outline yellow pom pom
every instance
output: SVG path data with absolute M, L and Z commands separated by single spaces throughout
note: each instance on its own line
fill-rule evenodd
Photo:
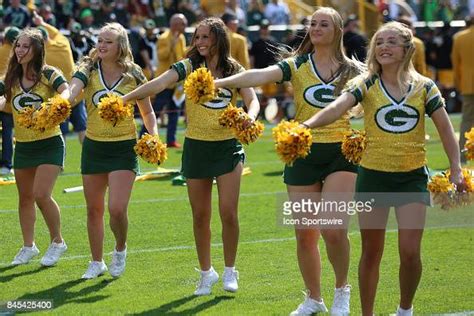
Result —
M 41 107 L 37 110 L 36 123 L 33 129 L 43 132 L 46 130 L 55 128 L 61 123 L 65 121 L 69 116 L 71 112 L 71 106 L 68 100 L 65 99 L 59 95 L 57 95 L 42 103 Z
M 362 157 L 362 154 L 366 146 L 365 131 L 351 130 L 345 134 L 343 140 L 341 148 L 343 154 L 347 160 L 356 164 L 360 164 L 359 163 Z
M 152 135 L 145 133 L 139 140 L 134 147 L 136 154 L 149 163 L 153 164 L 157 164 L 159 165 L 163 163 L 167 158 L 167 148 L 166 144 L 163 144 L 157 135 Z
M 219 124 L 225 127 L 231 128 L 236 138 L 242 143 L 248 145 L 248 144 L 256 141 L 262 134 L 264 129 L 264 124 L 258 121 L 255 121 L 248 125 L 248 122 L 252 121 L 248 114 L 241 108 L 238 108 L 230 104 L 229 105 L 219 118 Z M 247 122 L 247 125 L 244 123 Z
M 468 160 L 474 160 L 474 126 L 470 131 L 465 133 L 466 142 L 464 148 L 467 161 Z
M 102 119 L 110 123 L 114 126 L 119 122 L 133 116 L 134 109 L 132 104 L 124 104 L 122 98 L 119 96 L 108 92 L 107 96 L 102 98 L 97 106 L 99 110 L 99 114 Z
M 462 168 L 462 173 L 464 180 L 466 183 L 466 191 L 462 192 L 458 191 L 453 183 L 449 181 L 450 171 L 448 170 L 440 174 L 433 176 L 428 184 L 428 189 L 432 194 L 435 204 L 440 205 L 441 209 L 445 210 L 449 210 L 453 208 L 461 207 L 469 205 L 474 202 L 474 180 L 471 169 Z
M 187 97 L 191 99 L 195 104 L 201 104 L 209 101 L 215 98 L 215 90 L 214 79 L 210 71 L 206 67 L 202 67 L 197 69 L 190 74 L 185 81 L 184 86 L 184 91 Z
M 301 127 L 299 123 L 294 121 L 281 121 L 272 131 L 273 137 L 275 141 L 276 150 L 282 161 L 291 166 L 297 158 L 304 158 L 309 154 L 312 143 L 312 137 L 311 130 L 305 127 Z
M 26 128 L 31 129 L 36 125 L 36 109 L 33 107 L 26 107 L 19 111 L 17 122 L 18 122 L 19 126 Z

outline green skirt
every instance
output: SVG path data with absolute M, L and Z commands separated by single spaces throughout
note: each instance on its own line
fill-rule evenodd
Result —
M 368 169 L 360 166 L 356 183 L 356 190 L 355 199 L 364 201 L 375 200 L 374 206 L 386 207 L 395 206 L 400 206 L 411 203 L 421 203 L 426 205 L 430 205 L 430 195 L 427 186 L 429 178 L 429 173 L 426 166 L 406 172 L 387 172 Z
M 332 173 L 342 171 L 357 173 L 358 167 L 347 160 L 341 152 L 341 143 L 313 143 L 311 147 L 311 151 L 307 157 L 298 159 L 290 166 L 286 165 L 284 171 L 284 183 L 289 185 L 300 186 L 312 185 L 318 182 L 323 182 L 326 177 Z
M 61 135 L 56 136 L 41 140 L 29 142 L 17 142 L 15 146 L 13 168 L 16 169 L 22 169 L 35 167 L 46 164 L 55 165 L 62 167 L 64 166 L 65 154 L 65 146 L 64 141 Z
M 106 142 L 92 140 L 86 137 L 82 146 L 81 165 L 81 174 L 92 174 L 107 173 L 119 170 L 129 170 L 137 174 L 139 171 L 138 159 L 133 148 L 136 143 L 136 139 L 122 141 Z
M 233 171 L 239 162 L 245 162 L 245 154 L 242 146 L 236 139 L 232 139 L 221 141 L 204 141 L 185 138 L 183 149 L 182 162 L 182 172 L 185 177 L 192 179 L 213 178 Z

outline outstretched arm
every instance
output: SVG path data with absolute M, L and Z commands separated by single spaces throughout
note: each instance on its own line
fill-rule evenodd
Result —
M 450 179 L 452 183 L 456 184 L 460 191 L 464 190 L 466 186 L 463 179 L 460 162 L 460 151 L 457 139 L 456 138 L 453 127 L 450 121 L 447 113 L 444 107 L 440 107 L 432 113 L 431 117 L 437 129 L 445 151 L 448 157 L 450 164 Z
M 309 128 L 321 127 L 332 123 L 338 119 L 346 113 L 356 102 L 355 98 L 350 92 L 345 92 L 329 105 L 306 121 L 302 123 Z
M 69 100 L 70 98 L 70 91 L 68 83 L 64 83 L 60 85 L 57 90 L 60 94 L 63 99 Z
M 154 135 L 158 135 L 157 125 L 156 121 L 156 117 L 150 101 L 149 97 L 146 98 L 141 100 L 137 100 L 137 104 L 141 115 L 145 126 L 149 134 Z
M 283 72 L 277 65 L 273 65 L 266 68 L 260 69 L 255 69 L 247 70 L 226 78 L 215 80 L 215 84 L 216 88 L 226 87 L 229 88 L 243 88 L 256 87 L 268 83 L 280 82 L 283 78 Z
M 126 94 L 123 98 L 124 103 L 131 102 L 145 98 L 158 93 L 162 91 L 172 84 L 177 82 L 179 78 L 177 73 L 174 69 L 170 69 L 158 77 L 138 87 L 134 90 Z

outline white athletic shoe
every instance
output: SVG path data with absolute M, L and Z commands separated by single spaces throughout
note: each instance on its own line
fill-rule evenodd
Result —
M 407 310 L 403 309 L 399 306 L 398 306 L 396 314 L 396 316 L 412 316 L 413 314 L 413 306 L 409 309 Z
M 33 257 L 37 256 L 40 252 L 39 250 L 33 242 L 33 245 L 30 247 L 23 246 L 12 261 L 11 265 L 16 265 L 27 264 Z
M 346 316 L 350 314 L 350 296 L 351 286 L 349 285 L 345 285 L 344 287 L 338 288 L 335 289 L 333 304 L 331 308 L 330 314 L 334 316 Z
M 125 269 L 126 263 L 127 249 L 122 250 L 124 251 L 119 252 L 114 248 L 113 254 L 112 255 L 112 259 L 111 263 L 109 267 L 110 274 L 115 278 L 119 277 L 124 271 Z
M 304 294 L 306 295 L 305 299 L 303 303 L 299 305 L 297 309 L 290 313 L 290 316 L 298 316 L 311 315 L 317 313 L 324 312 L 322 313 L 328 312 L 328 310 L 324 303 L 323 299 L 319 302 L 309 297 L 309 294 Z
M 87 270 L 83 275 L 82 278 L 85 279 L 92 279 L 97 277 L 103 274 L 108 270 L 106 265 L 103 260 L 101 261 L 91 261 Z
M 63 239 L 62 243 L 60 243 L 52 242 L 48 248 L 48 249 L 45 254 L 40 261 L 41 265 L 46 266 L 52 266 L 56 264 L 62 254 L 67 250 L 67 246 Z
M 225 268 L 225 270 L 222 276 L 223 284 L 223 288 L 225 291 L 232 292 L 236 292 L 238 289 L 238 284 L 237 280 L 239 279 L 239 272 L 234 269 L 229 268 Z
M 194 293 L 194 295 L 199 296 L 210 295 L 212 286 L 218 281 L 219 277 L 218 273 L 215 271 L 213 267 L 211 267 L 209 271 L 204 271 L 196 270 L 200 272 L 200 279 L 198 283 L 197 287 Z

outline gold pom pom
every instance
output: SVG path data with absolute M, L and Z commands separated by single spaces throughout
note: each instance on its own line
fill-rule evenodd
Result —
M 362 154 L 366 146 L 365 131 L 361 131 L 353 129 L 345 134 L 343 140 L 341 149 L 343 154 L 347 160 L 355 164 L 359 164 L 362 157 Z
M 438 175 L 432 176 L 428 185 L 428 190 L 432 193 L 433 199 L 435 204 L 440 205 L 441 209 L 448 210 L 469 205 L 474 202 L 474 179 L 471 170 L 464 168 L 462 170 L 462 174 L 466 183 L 466 191 L 462 192 L 456 190 L 456 186 L 449 181 L 450 171 L 448 170 Z
M 166 144 L 163 144 L 157 135 L 152 135 L 145 133 L 139 140 L 134 147 L 136 154 L 149 163 L 153 164 L 157 164 L 159 165 L 163 163 L 167 158 L 167 148 Z
M 465 132 L 466 143 L 465 144 L 464 149 L 467 161 L 468 160 L 474 160 L 474 126 L 469 132 Z
M 19 111 L 17 121 L 19 125 L 20 126 L 25 128 L 32 129 L 36 124 L 36 109 L 33 107 L 26 107 Z
M 133 116 L 134 109 L 132 104 L 124 104 L 122 98 L 119 96 L 108 92 L 107 96 L 102 98 L 97 106 L 99 110 L 99 114 L 102 119 L 113 124 L 115 127 L 117 123 L 126 119 Z
M 297 158 L 304 158 L 309 154 L 312 143 L 312 137 L 311 130 L 301 126 L 298 122 L 292 121 L 283 121 L 273 128 L 272 132 L 275 143 L 276 150 L 282 161 L 291 166 Z
M 215 90 L 214 79 L 210 71 L 206 67 L 202 67 L 197 69 L 190 74 L 185 81 L 184 86 L 184 91 L 187 97 L 191 99 L 195 104 L 201 104 L 209 101 L 215 98 Z
M 55 128 L 61 123 L 65 121 L 69 116 L 71 112 L 71 106 L 68 100 L 65 99 L 59 95 L 57 95 L 42 103 L 40 108 L 38 109 L 36 119 L 36 123 L 33 129 L 43 132 L 46 130 Z
M 248 114 L 244 112 L 243 108 L 238 108 L 230 104 L 229 105 L 219 118 L 219 124 L 227 128 L 231 128 L 236 138 L 242 143 L 248 145 L 248 144 L 256 141 L 262 134 L 264 129 L 264 125 L 258 121 L 254 121 L 249 125 L 246 126 L 246 122 L 252 121 Z

